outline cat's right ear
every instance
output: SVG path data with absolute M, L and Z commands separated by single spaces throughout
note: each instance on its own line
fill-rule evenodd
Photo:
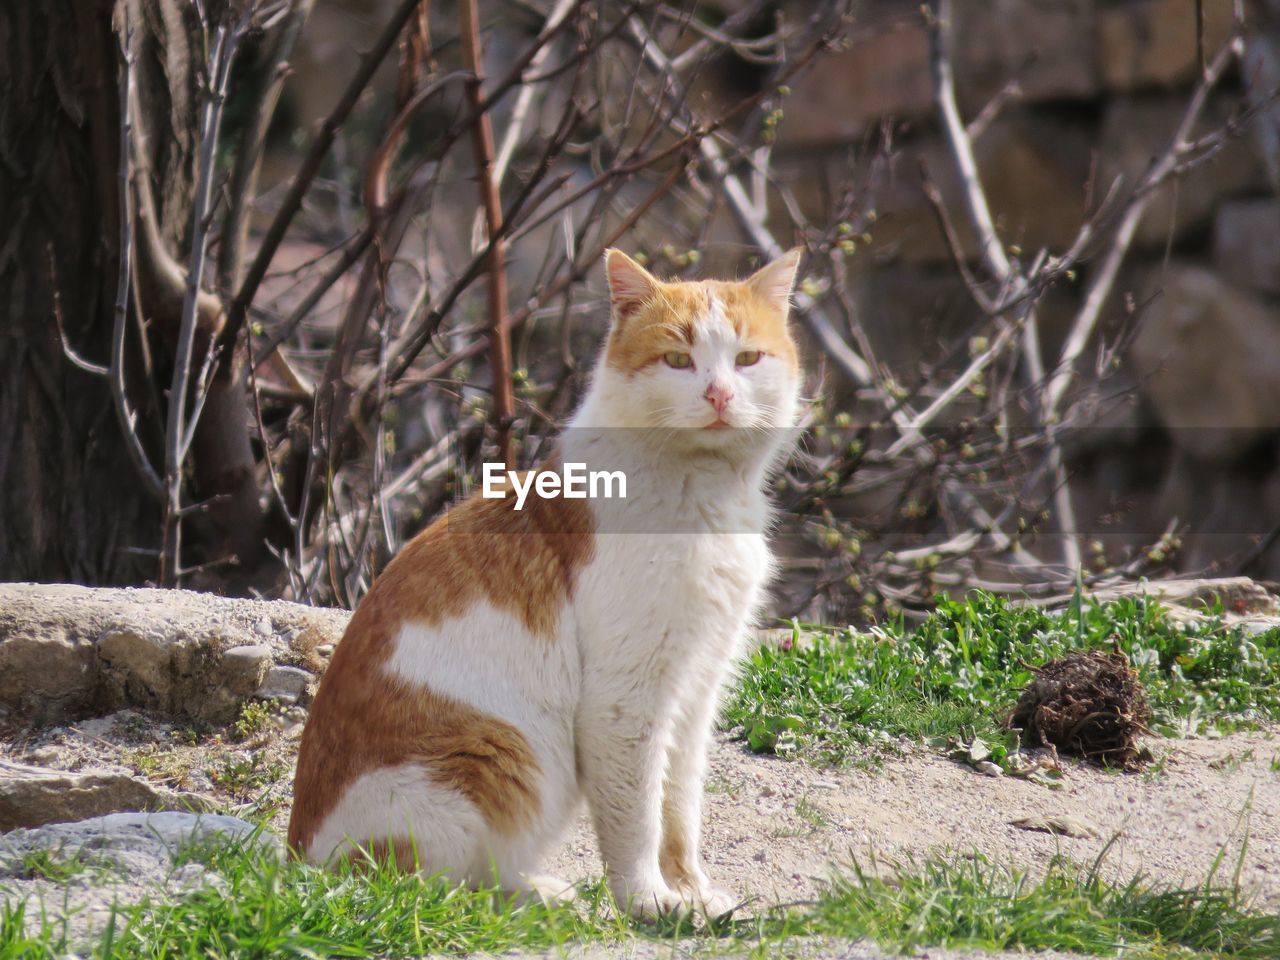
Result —
M 618 249 L 608 249 L 605 255 L 606 273 L 610 290 L 612 311 L 615 322 L 625 321 L 638 312 L 642 305 L 654 297 L 659 282 L 640 264 Z

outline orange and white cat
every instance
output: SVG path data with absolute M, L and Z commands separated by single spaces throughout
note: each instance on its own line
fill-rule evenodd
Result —
M 800 251 L 791 251 L 743 282 L 662 282 L 615 249 L 606 258 L 613 321 L 588 393 L 559 442 L 560 461 L 627 475 L 626 498 L 607 502 L 530 496 L 520 511 L 511 499 L 467 499 L 409 543 L 379 577 L 356 611 L 320 687 L 302 738 L 288 838 L 294 852 L 326 864 L 359 848 L 424 871 L 478 884 L 498 877 L 504 888 L 555 895 L 570 885 L 535 874 L 586 799 L 609 883 L 619 902 L 645 914 L 697 908 L 714 917 L 734 907 L 734 897 L 712 886 L 699 857 L 703 778 L 719 691 L 737 659 L 770 573 L 768 479 L 786 451 L 796 412 L 801 372 L 787 317 Z

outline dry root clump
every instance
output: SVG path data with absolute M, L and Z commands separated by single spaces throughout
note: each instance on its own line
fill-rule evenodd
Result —
M 1031 745 L 1051 746 L 1064 753 L 1080 756 L 1095 762 L 1133 768 L 1145 757 L 1138 738 L 1145 732 L 1149 715 L 1145 691 L 1123 653 L 1073 652 L 1040 668 L 1019 697 L 1008 726 L 1022 729 L 1024 738 Z

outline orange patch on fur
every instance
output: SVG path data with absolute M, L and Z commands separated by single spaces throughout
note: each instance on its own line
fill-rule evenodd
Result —
M 661 361 L 666 352 L 685 349 L 694 342 L 696 320 L 711 309 L 712 297 L 718 300 L 726 318 L 743 340 L 744 349 L 758 349 L 769 355 L 782 358 L 797 373 L 799 369 L 799 355 L 787 326 L 787 311 L 781 309 L 749 281 L 714 281 L 670 283 L 655 282 L 652 295 L 630 310 L 626 317 L 616 318 L 606 345 L 606 362 L 623 373 L 634 372 Z
M 739 282 L 714 282 L 710 285 L 724 307 L 726 317 L 734 327 L 749 349 L 758 349 L 771 356 L 778 357 L 789 363 L 794 373 L 799 371 L 799 354 L 788 328 L 788 311 L 779 309 L 777 305 L 760 294 L 749 281 Z
M 494 829 L 512 834 L 536 817 L 538 763 L 523 734 L 508 723 L 427 688 L 389 674 L 382 668 L 394 652 L 394 638 L 405 623 L 439 624 L 464 615 L 471 605 L 483 599 L 516 615 L 533 634 L 551 639 L 578 572 L 589 559 L 593 548 L 592 514 L 582 501 L 542 499 L 531 493 L 521 511 L 514 511 L 514 499 L 485 499 L 474 495 L 413 539 L 379 576 L 353 616 L 321 684 L 304 731 L 298 762 L 287 842 L 295 853 L 306 853 L 319 827 L 349 786 L 362 775 L 384 767 L 415 763 L 428 769 L 432 782 L 452 787 L 472 801 Z M 354 842 L 385 843 L 385 839 L 352 837 Z
M 660 361 L 665 352 L 686 348 L 693 343 L 695 321 L 711 307 L 705 285 L 694 283 L 664 284 L 655 284 L 652 295 L 613 325 L 606 344 L 606 360 L 613 368 L 626 372 L 638 370 Z
M 677 826 L 677 820 L 672 805 L 664 799 L 662 825 L 662 837 L 659 854 L 659 862 L 661 874 L 668 884 L 678 889 L 685 889 L 691 887 L 694 881 L 694 872 L 685 838 Z

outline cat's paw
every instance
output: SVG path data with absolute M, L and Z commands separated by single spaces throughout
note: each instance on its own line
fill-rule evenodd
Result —
M 538 901 L 548 905 L 569 903 L 576 897 L 577 891 L 575 884 L 561 878 L 549 875 L 524 875 L 518 894 L 522 902 L 531 902 Z
M 709 921 L 715 920 L 731 913 L 742 905 L 742 901 L 729 891 L 716 887 L 706 885 L 695 895 L 694 899 L 699 912 Z
M 639 920 L 654 921 L 666 918 L 688 916 L 694 912 L 694 903 L 679 892 L 664 885 L 659 887 L 655 885 L 614 891 L 615 898 L 619 904 L 624 906 L 631 917 Z

